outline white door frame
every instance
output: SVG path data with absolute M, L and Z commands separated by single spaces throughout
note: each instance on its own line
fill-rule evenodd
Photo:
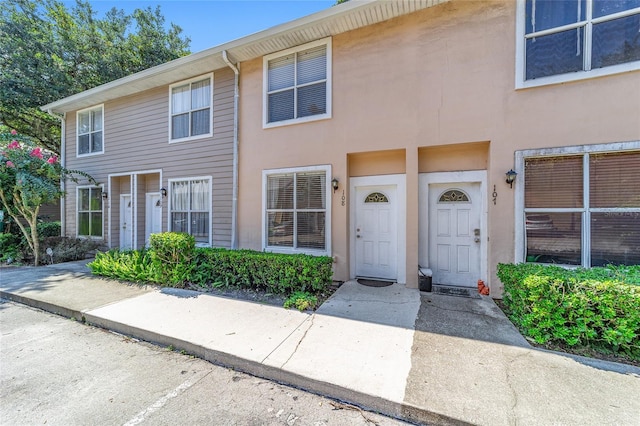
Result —
M 350 278 L 355 280 L 356 274 L 356 234 L 355 229 L 357 220 L 356 211 L 357 206 L 356 193 L 356 187 L 365 186 L 384 186 L 395 185 L 396 189 L 397 205 L 396 204 L 397 224 L 397 283 L 406 284 L 406 175 L 402 174 L 395 175 L 382 175 L 376 176 L 354 177 L 350 178 L 350 200 L 349 204 L 350 212 L 350 224 L 349 228 L 350 232 Z
M 481 201 L 480 222 L 481 235 L 480 248 L 480 277 L 489 285 L 488 274 L 488 218 L 487 185 L 487 174 L 486 170 L 481 170 L 477 171 L 438 172 L 430 173 L 419 173 L 419 264 L 423 267 L 430 267 L 429 262 L 429 185 L 433 184 L 480 183 L 480 188 Z
M 150 201 L 154 197 L 158 197 L 160 201 L 162 210 L 162 196 L 160 192 L 147 192 L 145 195 L 145 245 L 148 245 L 152 218 L 152 213 L 154 207 Z M 162 211 L 161 209 L 160 220 L 160 229 L 162 233 Z
M 118 223 L 120 232 L 119 239 L 119 245 L 121 249 L 123 246 L 124 236 L 127 232 L 130 234 L 131 247 L 123 247 L 127 249 L 134 249 L 134 232 L 135 228 L 133 223 L 134 219 L 133 205 L 133 198 L 131 194 L 120 194 L 120 210 L 119 219 Z M 128 226 L 126 230 L 122 230 L 122 223 L 124 215 L 128 206 L 125 206 L 123 200 L 127 198 L 132 205 L 129 207 L 131 214 L 128 221 L 127 220 Z

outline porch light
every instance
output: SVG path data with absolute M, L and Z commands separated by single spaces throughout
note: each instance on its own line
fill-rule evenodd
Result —
M 103 199 L 107 200 L 106 199 L 108 198 L 108 193 L 106 191 L 102 191 L 101 195 Z
M 333 178 L 331 182 L 334 194 L 336 192 L 339 187 L 339 182 L 337 178 Z
M 167 195 L 167 189 L 163 187 L 160 190 L 162 197 L 166 197 Z
M 515 180 L 517 173 L 512 169 L 511 169 L 507 172 L 506 173 L 506 183 L 508 183 L 512 189 L 513 186 L 513 183 Z

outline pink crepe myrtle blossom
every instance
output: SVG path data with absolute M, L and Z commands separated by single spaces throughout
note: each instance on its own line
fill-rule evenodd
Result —
M 17 131 L 14 129 L 11 130 L 11 135 L 15 136 L 16 134 L 17 136 Z
M 42 159 L 43 157 L 43 155 L 41 151 L 41 148 L 36 148 L 32 150 L 30 154 L 31 156 L 36 157 Z
M 18 141 L 17 140 L 13 140 L 7 147 L 9 149 L 16 149 L 20 148 L 20 145 Z
M 12 161 L 8 160 L 6 163 L 6 166 L 11 168 L 15 167 L 14 163 Z
M 52 164 L 56 163 L 57 159 L 57 156 L 54 155 L 50 157 L 47 161 L 47 163 Z

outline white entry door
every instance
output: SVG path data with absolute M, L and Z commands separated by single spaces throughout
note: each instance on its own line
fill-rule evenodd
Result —
M 133 229 L 132 206 L 131 194 L 122 194 L 120 197 L 120 249 L 132 249 L 133 247 L 132 240 L 133 242 Z
M 481 261 L 481 241 L 483 237 L 481 227 L 481 198 L 480 183 L 452 183 L 450 184 L 430 184 L 429 189 L 429 261 L 433 274 L 433 282 L 437 284 L 470 287 L 476 286 L 481 273 L 480 267 Z
M 145 235 L 145 243 L 148 247 L 149 245 L 151 233 L 158 233 L 162 232 L 161 228 L 162 220 L 162 210 L 161 193 L 146 193 L 146 212 Z
M 355 230 L 356 276 L 394 280 L 397 280 L 397 188 L 394 184 L 389 186 L 366 186 L 356 187 L 356 217 Z

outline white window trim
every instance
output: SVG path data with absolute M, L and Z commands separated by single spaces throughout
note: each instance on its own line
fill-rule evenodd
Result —
M 87 108 L 85 108 L 76 112 L 76 157 L 78 158 L 87 157 L 91 156 L 104 154 L 105 148 L 105 121 L 104 104 L 100 104 Z M 102 113 L 102 151 L 91 152 L 84 154 L 79 153 L 79 115 L 82 113 L 93 110 L 98 110 L 96 109 L 100 109 Z
M 209 138 L 213 136 L 213 111 L 214 107 L 213 103 L 214 95 L 214 73 L 209 73 L 171 84 L 168 90 L 168 140 L 170 144 Z M 210 124 L 210 133 L 176 139 L 172 139 L 172 104 L 171 100 L 172 94 L 172 89 L 175 87 L 187 84 L 207 78 L 207 76 L 210 80 L 211 93 L 210 104 L 210 112 L 209 116 Z
M 525 29 L 526 25 L 525 20 L 526 0 L 517 0 L 516 11 L 516 48 L 515 89 L 521 89 L 584 80 L 605 76 L 635 71 L 640 70 L 640 61 L 630 62 L 596 69 L 584 70 L 563 74 L 537 78 L 530 80 L 526 80 L 525 54 Z M 621 12 L 608 16 L 606 20 L 618 18 L 634 14 L 633 11 L 637 12 L 637 9 L 631 9 L 632 12 L 626 11 Z M 588 13 L 591 14 L 591 0 L 586 0 Z M 584 54 L 589 57 L 588 62 L 590 63 L 591 50 L 587 50 Z M 603 20 L 601 17 L 590 21 L 595 22 Z M 571 24 L 565 27 L 572 27 Z M 586 25 L 591 26 L 591 22 Z
M 521 263 L 525 261 L 526 249 L 526 235 L 524 217 L 525 206 L 524 201 L 524 159 L 532 157 L 552 157 L 589 154 L 594 153 L 609 153 L 640 150 L 640 141 L 631 141 L 606 144 L 569 146 L 565 147 L 547 148 L 517 151 L 515 153 L 515 170 L 518 174 L 520 183 L 515 185 L 515 228 L 514 255 L 515 263 Z M 582 253 L 581 266 L 590 264 L 590 223 L 585 220 L 586 208 L 555 209 L 540 209 L 545 211 L 570 212 L 582 212 L 583 217 L 582 238 Z M 591 211 L 625 211 L 638 210 L 637 208 L 590 208 Z M 583 186 L 587 186 L 589 182 L 588 170 L 588 155 L 584 155 L 583 160 L 586 164 L 585 175 L 583 179 Z M 574 268 L 577 265 L 556 265 Z M 535 209 L 526 209 L 530 211 L 535 211 Z
M 104 192 L 104 184 L 97 185 L 80 185 L 76 186 L 75 213 L 75 232 L 76 238 L 81 238 L 95 240 L 104 240 L 105 235 L 105 202 L 104 198 L 101 198 L 102 212 L 102 235 L 98 236 L 80 235 L 79 232 L 79 193 L 81 189 L 95 189 L 99 188 L 100 192 Z
M 265 129 L 315 121 L 329 119 L 332 117 L 332 40 L 330 36 L 329 37 L 267 55 L 263 57 L 263 128 Z M 290 54 L 320 46 L 326 45 L 327 66 L 326 91 L 326 113 L 270 123 L 268 121 L 268 61 Z
M 331 256 L 331 235 L 332 231 L 331 222 L 332 201 L 331 174 L 331 165 L 321 165 L 317 166 L 312 166 L 289 168 L 262 170 L 262 207 L 261 211 L 262 217 L 262 250 L 277 253 L 284 253 L 293 254 L 300 253 L 319 256 Z M 325 178 L 325 192 L 326 196 L 325 215 L 325 250 L 321 250 L 305 248 L 299 248 L 275 246 L 268 246 L 267 231 L 267 216 L 266 212 L 267 208 L 267 177 L 271 175 L 291 173 L 318 172 L 316 171 L 324 171 L 326 175 Z
M 169 208 L 168 206 L 167 228 L 170 233 L 172 230 L 172 221 L 171 217 L 173 210 L 173 206 L 171 200 L 171 190 L 173 182 L 180 182 L 198 180 L 208 180 L 209 185 L 209 235 L 208 242 L 205 246 L 201 243 L 196 243 L 196 246 L 201 247 L 201 246 L 210 247 L 212 246 L 213 225 L 212 217 L 213 219 L 213 195 L 212 191 L 213 185 L 213 177 L 209 175 L 210 176 L 200 176 L 168 179 L 168 193 L 167 195 Z

